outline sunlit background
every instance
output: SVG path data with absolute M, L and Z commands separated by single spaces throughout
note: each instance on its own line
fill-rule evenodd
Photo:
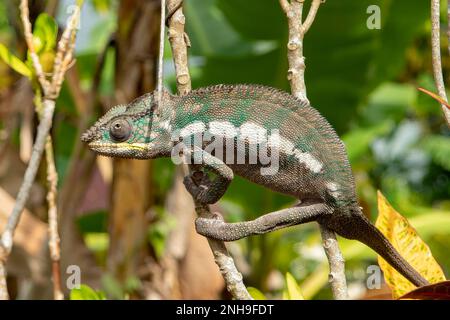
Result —
M 63 266 L 78 264 L 82 271 L 82 282 L 103 291 L 109 298 L 211 298 L 228 297 L 204 240 L 194 234 L 192 210 L 186 210 L 187 221 L 181 222 L 171 210 L 183 210 L 187 196 L 174 186 L 175 167 L 169 159 L 130 165 L 125 162 L 115 163 L 103 158 L 87 160 L 89 151 L 77 146 L 83 117 L 87 115 L 89 124 L 117 101 L 127 101 L 152 89 L 157 39 L 147 34 L 157 34 L 158 3 L 128 0 L 85 0 L 76 49 L 77 64 L 71 69 L 58 102 L 53 131 L 60 190 L 60 216 Z M 305 38 L 306 81 L 309 100 L 333 125 L 345 142 L 356 180 L 360 203 L 365 214 L 374 221 L 377 216 L 376 190 L 381 190 L 397 211 L 407 218 L 427 244 L 448 276 L 450 272 L 450 134 L 438 103 L 416 89 L 421 86 L 435 92 L 431 71 L 429 0 L 385 0 L 329 0 L 321 6 L 312 28 Z M 218 83 L 258 83 L 289 90 L 287 79 L 287 26 L 277 0 L 186 0 L 185 7 L 187 32 L 191 43 L 189 64 L 194 88 Z M 308 224 L 242 240 L 228 246 L 247 285 L 257 288 L 268 297 L 281 298 L 286 285 L 286 272 L 292 273 L 307 299 L 328 299 L 332 297 L 328 284 L 328 267 L 316 224 Z M 33 115 L 32 92 L 27 82 L 0 61 L 0 187 L 15 198 L 28 158 L 36 122 Z M 20 298 L 51 298 L 51 287 L 45 237 L 46 228 L 45 173 L 43 169 L 37 180 L 27 207 L 35 219 L 25 234 L 37 248 L 31 249 L 17 243 L 9 267 L 12 294 Z M 232 222 L 252 219 L 258 216 L 293 204 L 295 200 L 271 192 L 236 177 L 225 197 L 214 208 Z M 350 295 L 355 298 L 388 297 L 388 289 L 383 285 L 380 290 L 366 290 L 367 267 L 377 263 L 375 253 L 358 242 L 338 239 L 345 258 Z M 25 61 L 26 55 L 17 10 L 17 1 L 1 1 L 0 6 L 0 42 Z M 31 1 L 33 18 L 46 9 L 56 13 L 58 23 L 63 27 L 71 12 L 72 0 L 63 0 L 54 8 L 49 1 Z M 367 29 L 367 7 L 374 4 L 379 5 L 381 12 L 381 29 Z M 167 46 L 165 65 L 166 87 L 175 92 L 175 80 L 169 45 Z M 98 61 L 104 55 L 98 90 L 89 94 Z M 443 28 L 442 48 L 445 77 L 450 67 L 446 34 Z M 142 75 L 126 81 L 127 65 L 137 62 Z M 149 50 L 126 58 L 139 41 L 150 41 Z M 131 91 L 122 83 L 137 81 Z M 174 240 L 174 233 L 181 234 L 184 238 Z M 2 223 L 9 212 L 1 212 Z M 135 175 L 144 180 L 136 183 Z

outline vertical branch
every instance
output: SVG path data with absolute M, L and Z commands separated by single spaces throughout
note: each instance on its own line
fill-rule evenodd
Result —
M 450 0 L 447 0 L 447 32 L 448 52 L 450 55 Z
M 49 83 L 45 76 L 43 69 L 38 56 L 35 49 L 33 38 L 32 30 L 32 26 L 29 17 L 29 8 L 27 0 L 21 0 L 20 7 L 19 6 L 20 11 L 20 15 L 24 30 L 24 36 L 28 49 L 29 54 L 35 71 L 36 76 L 41 86 L 44 90 L 49 87 Z M 45 90 L 43 94 L 46 94 Z
M 308 15 L 302 24 L 302 19 L 304 0 L 292 0 L 289 2 L 286 0 L 279 0 L 281 6 L 287 17 L 289 30 L 288 49 L 288 60 L 289 64 L 288 79 L 290 82 L 292 94 L 298 98 L 303 100 L 307 100 L 306 87 L 304 76 L 306 67 L 303 52 L 303 44 L 304 36 L 311 26 L 314 20 L 322 0 L 312 0 L 311 6 Z M 348 298 L 347 288 L 345 274 L 345 265 L 344 260 L 339 248 L 335 233 L 331 230 L 319 224 L 321 233 L 324 249 L 328 259 L 330 268 L 329 279 L 334 298 L 339 300 Z
M 345 262 L 339 247 L 336 237 L 335 233 L 331 230 L 321 225 L 320 226 L 320 230 L 323 243 L 324 250 L 328 259 L 330 267 L 329 278 L 331 285 L 332 293 L 336 300 L 342 300 L 348 298 L 347 288 L 345 274 Z
M 58 232 L 58 213 L 56 201 L 57 201 L 57 190 L 58 176 L 55 164 L 52 139 L 50 135 L 49 135 L 46 142 L 45 149 L 47 168 L 47 177 L 48 189 L 47 200 L 48 204 L 49 236 L 49 249 L 52 262 L 52 268 L 53 290 L 55 300 L 63 300 L 64 296 L 62 290 L 61 283 L 60 260 L 60 238 Z
M 169 40 L 172 49 L 176 72 L 177 86 L 180 94 L 187 94 L 191 89 L 191 83 L 188 66 L 188 62 L 187 49 L 190 45 L 188 37 L 184 30 L 185 24 L 185 17 L 182 10 L 183 0 L 167 0 L 168 12 Z M 234 298 L 240 300 L 247 300 L 252 299 L 245 286 L 243 280 L 241 273 L 237 269 L 233 259 L 230 255 L 224 243 L 213 239 L 208 239 L 215 261 L 218 266 L 227 286 L 227 290 L 231 293 Z M 209 206 L 196 203 L 196 211 L 198 216 L 206 218 L 214 218 L 210 210 Z M 190 169 L 185 168 L 186 173 L 189 174 Z
M 32 30 L 32 26 L 29 17 L 28 0 L 21 0 L 20 7 L 20 14 L 24 29 L 24 34 L 37 79 L 41 87 L 43 94 L 42 109 L 35 142 L 30 160 L 12 212 L 8 219 L 5 229 L 2 234 L 0 241 L 0 299 L 9 299 L 6 284 L 6 270 L 5 265 L 12 248 L 14 233 L 27 200 L 41 160 L 50 130 L 52 126 L 52 121 L 55 108 L 55 101 L 59 94 L 64 76 L 72 60 L 72 55 L 75 41 L 76 29 L 79 19 L 80 11 L 78 6 L 71 17 L 68 25 L 58 45 L 58 51 L 56 57 L 51 81 L 47 80 L 38 56 L 34 47 Z
M 55 106 L 55 101 L 51 100 L 44 100 L 43 104 L 44 106 L 43 114 L 38 127 L 36 141 L 33 147 L 33 151 L 27 168 L 25 173 L 23 182 L 21 186 L 12 212 L 8 219 L 5 229 L 2 234 L 0 242 L 0 262 L 1 266 L 0 269 L 6 270 L 5 265 L 12 248 L 13 240 L 13 236 L 31 189 L 31 187 L 36 175 L 44 149 L 46 138 L 52 125 L 52 119 Z M 0 291 L 0 299 L 5 300 L 9 298 L 6 290 L 3 291 Z M 6 279 L 0 279 L 0 283 L 4 283 L 6 288 Z M 4 275 L 6 272 L 1 272 L 0 276 Z
M 442 68 L 441 50 L 440 39 L 440 0 L 431 0 L 431 21 L 432 25 L 431 34 L 432 58 L 433 72 L 435 82 L 438 92 L 439 96 L 447 102 L 447 96 L 443 77 Z M 445 118 L 448 125 L 450 128 L 450 110 L 443 103 L 441 106 L 444 113 Z
M 52 261 L 52 269 L 53 291 L 55 300 L 63 300 L 64 297 L 61 286 L 60 257 L 60 240 L 58 232 L 57 199 L 57 192 L 58 176 L 54 158 L 53 143 L 51 135 L 47 135 L 44 149 L 45 153 L 47 169 L 47 178 L 48 190 L 47 194 L 48 212 L 48 235 L 49 233 L 48 242 L 50 257 Z M 36 108 L 40 121 L 42 117 L 42 101 L 39 93 L 34 100 Z
M 333 231 L 322 225 L 319 225 L 321 233 L 324 250 L 328 259 L 329 263 L 330 270 L 329 275 L 329 280 L 333 295 L 336 300 L 343 300 L 348 299 L 348 294 L 346 281 L 345 274 L 345 261 L 339 247 L 334 231 Z
M 161 105 L 161 100 L 163 88 L 163 80 L 164 72 L 163 68 L 164 64 L 164 58 L 165 36 L 165 27 L 166 5 L 166 0 L 161 0 L 161 5 L 160 28 L 160 36 L 158 61 L 157 80 L 157 90 L 156 105 L 159 106 Z
M 288 74 L 288 79 L 290 83 L 292 94 L 298 98 L 303 100 L 307 100 L 305 80 L 304 79 L 304 75 L 306 67 L 305 62 L 305 58 L 303 54 L 303 43 L 304 33 L 302 29 L 302 18 L 304 2 L 302 1 L 292 0 L 290 4 L 286 4 L 287 0 L 280 0 L 280 1 L 288 19 L 288 25 L 289 35 L 287 47 L 288 49 L 288 61 L 289 65 Z
M 168 8 L 169 12 L 168 17 L 169 17 L 168 22 L 169 29 L 168 30 L 168 37 L 172 50 L 175 67 L 178 92 L 182 95 L 184 95 L 191 91 L 191 79 L 188 66 L 188 59 L 187 50 L 190 46 L 190 42 L 185 30 L 185 17 L 182 10 L 183 0 L 168 0 Z

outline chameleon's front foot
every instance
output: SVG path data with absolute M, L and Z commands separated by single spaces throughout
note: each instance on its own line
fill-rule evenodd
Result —
M 205 173 L 201 171 L 196 171 L 190 175 L 186 176 L 183 181 L 186 188 L 195 200 L 202 204 L 213 204 L 217 202 L 222 197 L 224 192 L 219 192 L 213 183 Z

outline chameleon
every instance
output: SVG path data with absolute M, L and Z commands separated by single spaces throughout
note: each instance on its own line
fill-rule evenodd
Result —
M 330 229 L 344 238 L 357 240 L 369 246 L 415 286 L 423 286 L 429 284 L 398 252 L 382 233 L 377 229 L 363 213 L 357 199 L 353 175 L 344 144 L 327 120 L 309 103 L 281 90 L 260 85 L 218 85 L 196 89 L 185 95 L 173 95 L 164 89 L 159 104 L 156 100 L 156 92 L 146 94 L 125 105 L 120 105 L 111 109 L 82 135 L 82 141 L 87 142 L 89 148 L 101 155 L 112 157 L 147 159 L 173 157 L 174 151 L 183 143 L 185 147 L 180 149 L 181 158 L 192 164 L 193 173 L 184 177 L 184 184 L 194 199 L 203 204 L 215 204 L 225 193 L 235 174 L 269 189 L 298 199 L 298 203 L 291 207 L 263 215 L 251 221 L 228 223 L 217 214 L 216 219 L 197 218 L 195 225 L 198 233 L 210 238 L 223 241 L 233 241 L 249 236 L 261 234 L 282 228 L 314 221 Z M 252 161 L 223 161 L 238 154 L 238 145 L 245 147 L 239 152 L 248 157 L 250 150 L 263 149 L 263 142 L 270 155 L 278 154 L 278 169 L 268 174 L 262 170 L 268 166 L 262 160 Z M 204 137 L 226 138 L 232 142 L 227 148 L 210 150 L 205 142 L 189 144 L 195 136 Z

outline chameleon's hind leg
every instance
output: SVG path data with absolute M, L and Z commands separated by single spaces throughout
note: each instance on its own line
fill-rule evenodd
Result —
M 195 146 L 193 151 L 188 151 L 185 156 L 190 158 L 191 163 L 194 163 L 193 167 L 194 173 L 185 177 L 183 181 L 187 189 L 196 200 L 203 204 L 212 204 L 218 201 L 223 196 L 232 180 L 234 175 L 232 169 L 228 166 L 220 159 Z M 215 174 L 215 179 L 211 180 L 207 174 L 200 169 L 212 172 Z
M 218 219 L 197 218 L 196 223 L 196 229 L 198 233 L 209 238 L 224 241 L 234 241 L 252 235 L 264 234 L 278 229 L 313 221 L 317 220 L 321 216 L 332 212 L 331 208 L 322 203 L 303 203 L 297 206 L 266 214 L 254 220 L 234 223 L 228 223 L 224 222 L 220 215 Z

